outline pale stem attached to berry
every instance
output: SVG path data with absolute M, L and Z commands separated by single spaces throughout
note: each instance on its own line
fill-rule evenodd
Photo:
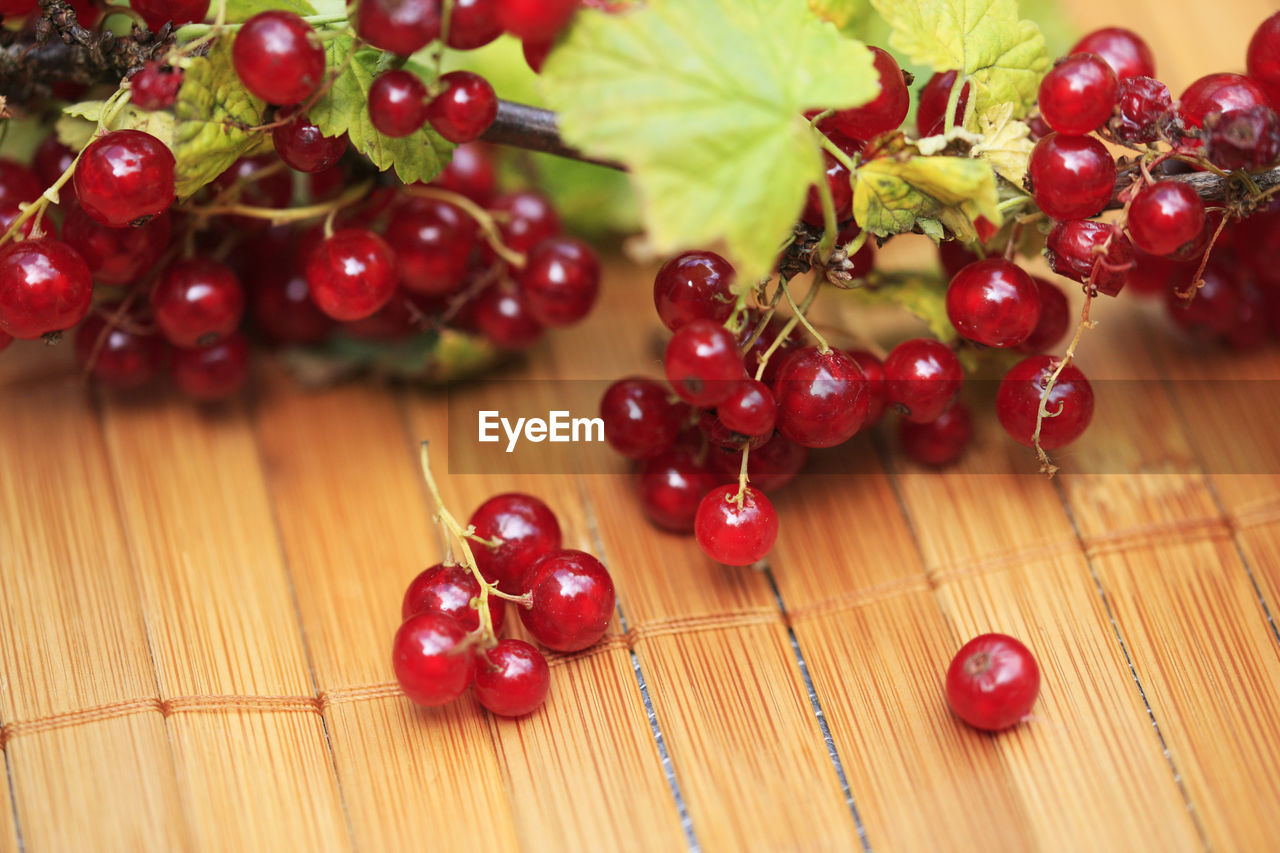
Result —
M 350 206 L 364 199 L 372 186 L 372 182 L 364 182 L 349 189 L 333 200 L 294 208 L 279 208 L 263 207 L 233 203 L 183 206 L 178 209 L 206 218 L 217 215 L 230 214 L 252 218 L 266 220 L 274 225 L 284 224 L 322 217 L 328 217 L 345 207 Z
M 813 286 L 806 296 L 805 304 L 803 308 L 795 303 L 786 280 L 780 280 L 780 287 L 787 301 L 794 313 L 794 317 L 808 331 L 818 344 L 820 353 L 825 354 L 830 352 L 830 347 L 825 339 L 807 318 L 806 313 L 821 285 L 823 279 L 815 277 Z
M 476 222 L 490 246 L 499 257 L 515 268 L 523 268 L 526 263 L 525 255 L 515 251 L 504 244 L 494 216 L 470 199 L 458 193 L 436 187 L 414 186 L 404 189 L 409 196 L 445 201 L 461 209 Z

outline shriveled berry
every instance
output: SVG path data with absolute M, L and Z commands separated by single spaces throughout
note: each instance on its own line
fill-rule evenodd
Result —
M 524 625 L 539 643 L 555 651 L 568 652 L 580 651 L 593 645 L 603 637 L 613 616 L 616 598 L 613 581 L 606 568 L 592 555 L 571 548 L 548 551 L 537 559 L 524 574 L 522 592 L 530 596 L 530 607 L 520 607 L 519 614 Z
M 1119 136 L 1128 141 L 1138 143 L 1149 143 L 1160 139 L 1162 128 L 1170 122 L 1172 115 L 1172 97 L 1167 85 L 1153 78 L 1140 76 L 1120 79 L 1119 88 Z
M 1081 219 L 1057 223 L 1047 238 L 1047 258 L 1052 269 L 1058 274 L 1086 284 L 1092 281 L 1092 285 L 1098 292 L 1113 296 L 1117 295 L 1124 286 L 1129 268 L 1132 262 L 1132 246 L 1129 240 L 1111 224 Z
M 1203 120 L 1206 155 L 1213 164 L 1226 171 L 1241 169 L 1257 171 L 1269 168 L 1280 158 L 1280 119 L 1271 107 L 1259 105 L 1250 108 L 1209 114 Z

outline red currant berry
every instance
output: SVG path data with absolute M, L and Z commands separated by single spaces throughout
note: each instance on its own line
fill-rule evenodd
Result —
M 162 365 L 166 350 L 164 341 L 158 334 L 138 330 L 136 317 L 126 315 L 121 325 L 112 325 L 108 317 L 114 318 L 118 310 L 118 305 L 105 305 L 100 308 L 102 314 L 90 314 L 77 329 L 74 348 L 77 360 L 95 380 L 105 385 L 120 389 L 132 389 L 145 385 L 158 373 Z
M 1160 139 L 1162 129 L 1169 121 L 1172 111 L 1172 98 L 1168 87 L 1154 78 L 1140 76 L 1120 79 L 1119 88 L 1119 104 L 1120 110 L 1119 135 L 1125 140 L 1138 143 L 1149 143 Z
M 291 12 L 272 10 L 256 14 L 241 26 L 232 47 L 232 58 L 235 71 L 247 89 L 254 95 L 271 104 L 282 106 L 304 102 L 316 91 L 323 79 L 325 68 L 325 52 L 313 28 L 299 16 Z M 364 13 L 365 7 L 375 5 L 376 0 L 362 0 L 358 11 Z
M 496 175 L 493 163 L 482 144 L 476 143 L 468 143 L 458 146 L 453 152 L 452 158 L 442 171 L 431 183 L 435 186 L 460 194 L 481 205 L 488 205 L 493 198 L 496 190 Z
M 859 107 L 835 111 L 827 121 L 840 132 L 856 139 L 869 139 L 899 127 L 909 111 L 910 95 L 901 69 L 892 56 L 879 47 L 867 46 L 873 55 L 873 63 L 878 75 L 879 93 L 872 101 Z
M 211 0 L 129 0 L 129 6 L 141 16 L 150 30 L 157 31 L 167 23 L 172 23 L 174 30 L 188 23 L 203 21 L 207 16 Z M 156 109 L 156 107 L 141 107 L 145 109 Z
M 945 115 L 951 92 L 958 75 L 956 70 L 935 73 L 920 91 L 916 118 L 918 136 L 923 137 L 941 134 L 945 129 Z M 962 125 L 970 93 L 970 85 L 967 81 L 963 86 L 954 115 L 954 126 Z
M 502 27 L 497 18 L 497 0 L 454 0 L 448 25 L 447 46 L 457 50 L 472 50 L 483 46 L 495 40 L 502 32 Z
M 244 295 L 238 279 L 229 267 L 211 259 L 197 258 L 178 262 L 169 267 L 160 278 L 151 294 L 151 304 L 157 324 L 167 340 L 176 346 L 188 348 L 207 346 L 235 332 L 243 315 Z
M 168 210 L 174 199 L 174 178 L 175 158 L 168 148 L 153 136 L 137 130 L 117 130 L 97 138 L 83 150 L 73 178 L 78 200 L 87 213 L 102 224 L 114 227 L 123 227 Z
M 425 612 L 440 613 L 457 621 L 465 630 L 472 631 L 478 629 L 480 623 L 479 612 L 471 603 L 481 595 L 480 586 L 469 569 L 461 565 L 438 564 L 425 570 L 415 577 L 406 590 L 402 603 L 401 618 L 405 620 L 418 613 Z M 488 602 L 494 633 L 500 633 L 505 621 L 505 609 L 503 599 L 490 595 Z
M 516 252 L 527 253 L 544 240 L 557 235 L 561 229 L 559 218 L 552 204 L 545 196 L 531 190 L 502 195 L 495 199 L 490 209 L 496 213 L 502 214 L 499 229 L 504 245 Z
M 392 653 L 393 668 L 398 682 L 408 698 L 417 704 L 430 707 L 447 704 L 460 697 L 472 681 L 475 670 L 474 650 L 467 645 L 467 631 L 455 620 L 440 613 L 424 611 L 406 619 L 395 635 Z
M 886 398 L 905 419 L 918 423 L 933 422 L 954 403 L 963 382 L 963 370 L 954 352 L 947 346 L 935 340 L 925 339 L 912 339 L 900 344 L 890 352 L 884 363 Z
M 1170 288 L 1166 293 L 1166 305 L 1168 313 L 1178 327 L 1195 339 L 1208 343 L 1215 342 L 1227 335 L 1233 328 L 1241 308 L 1241 302 L 1237 288 L 1224 264 L 1215 255 L 1214 261 L 1208 264 L 1202 274 L 1203 284 L 1195 292 L 1194 298 L 1189 303 L 1186 298 L 1178 295 L 1180 289 Z
M 1055 131 L 1065 134 L 1088 134 L 1109 120 L 1118 99 L 1118 79 L 1110 65 L 1097 55 L 1089 53 L 1074 53 L 1056 64 L 1041 80 L 1038 102 L 1042 117 Z
M 667 379 L 677 395 L 692 405 L 703 407 L 713 407 L 725 399 L 732 391 L 738 380 L 744 378 L 744 367 L 733 335 L 721 325 L 709 320 L 695 320 L 679 328 L 667 345 L 664 362 Z
M 1179 182 L 1163 181 L 1143 187 L 1132 200 L 1128 216 L 1128 230 L 1134 245 L 1146 252 L 1157 255 L 1168 255 L 1195 239 L 1203 229 L 1205 218 L 1204 203 L 1190 186 Z
M 853 193 L 850 174 L 848 169 L 828 153 L 824 151 L 822 155 L 824 159 L 826 181 L 833 198 L 836 222 L 840 222 L 852 216 Z M 823 228 L 825 221 L 820 193 L 816 185 L 809 188 L 801 218 L 806 223 L 816 228 Z
M 1132 244 L 1110 224 L 1082 219 L 1059 222 L 1051 231 L 1047 240 L 1047 258 L 1052 269 L 1058 274 L 1082 283 L 1091 283 L 1098 292 L 1113 296 L 1117 295 L 1124 286 L 1128 270 L 1132 263 Z M 1103 246 L 1108 247 L 1102 255 Z
M 473 308 L 473 317 L 477 330 L 496 346 L 506 350 L 518 350 L 526 348 L 538 340 L 543 331 L 542 325 L 533 317 L 524 294 L 519 288 L 498 284 L 485 290 L 476 298 Z
M 79 253 L 88 266 L 93 277 L 100 283 L 110 285 L 130 284 L 152 269 L 168 245 L 171 230 L 169 217 L 166 213 L 152 218 L 142 226 L 131 228 L 113 228 L 101 224 L 78 207 L 73 207 L 63 222 L 63 240 Z
M 249 360 L 249 347 L 244 337 L 237 332 L 208 347 L 194 349 L 174 348 L 170 366 L 175 385 L 185 394 L 198 401 L 210 402 L 222 400 L 231 396 L 243 385 L 248 376 Z
M 1280 11 L 1269 17 L 1260 24 L 1251 38 L 1247 52 L 1247 67 L 1249 76 L 1266 91 L 1273 105 L 1280 110 Z
M 884 366 L 882 361 L 875 355 L 865 350 L 848 350 L 844 353 L 856 362 L 866 380 L 869 394 L 868 409 L 864 427 L 873 426 L 881 420 L 887 405 Z
M 1016 365 L 1004 376 L 997 393 L 996 406 L 998 418 L 1011 437 L 1023 445 L 1032 446 L 1041 397 L 1061 359 L 1045 355 L 1030 356 Z M 1086 376 L 1071 363 L 1061 371 L 1046 402 L 1047 416 L 1041 420 L 1040 445 L 1045 450 L 1060 448 L 1078 439 L 1089 425 L 1093 415 L 1094 395 Z
M 1280 158 L 1280 119 L 1274 110 L 1266 106 L 1256 106 L 1250 108 L 1209 114 L 1203 121 L 1206 155 L 1213 164 L 1226 171 L 1241 169 L 1256 171 L 1267 169 Z
M 371 85 L 368 97 L 368 105 L 370 120 L 376 130 L 386 136 L 396 138 L 408 136 L 420 129 L 427 120 L 427 89 L 421 79 L 406 70 L 390 70 L 379 75 Z
M 489 499 L 474 512 L 469 521 L 480 539 L 497 540 L 501 543 L 493 547 L 474 543 L 473 554 L 483 576 L 508 594 L 520 594 L 524 574 L 537 559 L 561 547 L 561 530 L 554 514 L 546 504 L 534 497 L 519 493 L 504 493 Z
M 290 122 L 273 129 L 272 138 L 276 152 L 289 167 L 300 172 L 312 173 L 325 170 L 336 164 L 348 148 L 348 139 L 345 133 L 337 137 L 325 137 L 318 127 L 305 116 L 299 115 Z
M 761 491 L 750 486 L 742 490 L 741 505 L 736 498 L 740 489 L 736 483 L 716 487 L 706 494 L 698 506 L 695 522 L 695 536 L 699 545 L 707 556 L 720 563 L 732 566 L 747 566 L 761 560 L 772 548 L 777 536 L 778 522 L 776 512 L 769 498 Z
M 522 588 L 531 598 L 531 606 L 520 608 L 519 613 L 524 625 L 539 643 L 555 651 L 572 652 L 590 647 L 602 638 L 613 616 L 616 598 L 613 581 L 605 567 L 593 556 L 584 552 L 570 549 L 558 549 L 545 553 L 530 566 L 524 576 Z
M 1120 27 L 1111 27 L 1093 31 L 1082 38 L 1071 50 L 1071 54 L 1090 53 L 1099 56 L 1109 64 L 1119 78 L 1143 76 L 1155 77 L 1155 65 L 1152 52 L 1144 40 L 1134 32 Z
M 153 60 L 145 63 L 143 67 L 129 78 L 132 105 L 144 110 L 154 111 L 167 109 L 173 105 L 183 81 L 183 71 Z M 203 18 L 208 6 L 208 0 L 197 0 L 198 4 L 204 6 L 199 19 Z M 175 26 L 180 24 L 175 20 Z
M 1201 127 L 1206 116 L 1213 112 L 1226 112 L 1232 110 L 1242 110 L 1257 106 L 1267 106 L 1269 102 L 1266 94 L 1259 85 L 1249 78 L 1242 75 L 1230 73 L 1216 73 L 1199 78 L 1184 91 L 1179 101 L 1178 113 L 1187 127 Z
M 972 727 L 985 731 L 999 731 L 1016 725 L 1029 715 L 1039 692 L 1040 674 L 1036 661 L 1025 645 L 1010 636 L 991 633 L 974 637 L 959 650 L 949 666 L 946 678 L 946 691 L 948 702 L 955 714 Z
M 427 119 L 438 133 L 450 142 L 461 143 L 474 141 L 492 124 L 497 114 L 497 97 L 492 87 L 486 79 L 477 74 L 466 71 L 454 71 L 440 77 L 438 82 L 445 87 L 427 106 Z
M 549 690 L 550 672 L 545 658 L 532 644 L 516 639 L 503 639 L 494 648 L 478 653 L 473 687 L 476 698 L 482 706 L 492 713 L 504 717 L 519 717 L 531 713 L 542 704 Z
M 594 251 L 584 243 L 570 238 L 554 237 L 540 243 L 528 253 L 526 266 L 519 272 L 518 283 L 535 318 L 545 326 L 564 326 L 578 322 L 589 312 L 595 301 L 599 290 L 600 270 L 599 263 Z
M 312 300 L 305 275 L 293 265 L 281 265 L 265 271 L 256 277 L 255 286 L 250 290 L 253 317 L 256 324 L 270 339 L 282 344 L 316 344 L 326 339 L 334 327 L 334 321 L 319 309 Z
M 0 202 L 34 201 L 41 193 L 41 187 L 51 186 L 74 162 L 76 152 L 59 142 L 55 134 L 50 134 L 36 147 L 31 165 L 34 172 L 29 184 L 19 178 L 16 185 L 9 182 L 11 177 L 6 168 L 8 161 L 0 160 Z M 61 205 L 66 205 L 75 200 L 74 179 L 65 184 L 59 191 Z M 28 177 L 32 174 L 23 170 Z
M 437 199 L 415 199 L 412 206 L 391 218 L 386 230 L 386 241 L 399 259 L 402 286 L 414 293 L 442 296 L 457 292 L 463 285 L 476 244 L 476 226 L 474 221 L 455 205 Z
M 922 424 L 903 419 L 899 421 L 898 430 L 899 440 L 905 453 L 912 459 L 922 465 L 941 468 L 954 464 L 963 454 L 973 439 L 973 429 L 971 417 L 966 407 L 961 403 L 957 403 L 932 422 Z
M 570 20 L 577 8 L 578 0 L 496 0 L 496 17 L 504 30 L 522 40 L 543 41 L 552 40 Z
M 1116 180 L 1115 162 L 1103 144 L 1091 136 L 1069 136 L 1053 133 L 1036 143 L 1029 160 L 1029 173 L 1035 202 L 1045 214 L 1056 220 L 1078 219 L 1095 215 L 1103 209 L 1111 198 Z
M 86 315 L 91 304 L 92 286 L 89 269 L 78 253 L 64 243 L 48 238 L 38 238 L 9 244 L 0 253 L 0 330 L 17 339 L 31 339 L 70 328 L 80 322 Z
M 641 469 L 638 488 L 642 508 L 648 518 L 659 527 L 676 533 L 692 533 L 698 507 L 703 497 L 720 483 L 720 479 L 695 452 L 686 448 L 674 448 L 646 461 Z M 725 454 L 734 460 L 733 464 L 740 464 L 741 453 Z M 748 460 L 749 467 L 756 457 L 754 450 Z M 737 477 L 736 467 L 732 476 Z
M 668 450 L 674 443 L 688 415 L 688 407 L 670 400 L 668 387 L 648 378 L 632 377 L 615 382 L 606 391 L 601 400 L 600 416 L 603 421 L 605 440 L 618 452 L 629 459 L 645 459 Z
M 356 33 L 375 47 L 404 56 L 413 54 L 439 37 L 441 30 L 441 0 L 361 0 L 355 15 Z
M 871 396 L 863 371 L 853 359 L 839 350 L 831 349 L 824 353 L 816 347 L 803 347 L 788 357 L 781 367 L 773 384 L 773 394 L 777 402 L 777 427 L 780 433 L 794 443 L 813 448 L 837 446 L 852 437 L 863 425 L 867 416 Z
M 946 297 L 946 310 L 951 323 L 963 337 L 987 346 L 1001 348 L 1013 346 L 1022 342 L 1035 330 L 1039 317 L 1039 294 L 1031 277 L 1015 264 L 1000 258 L 988 258 L 966 266 L 951 280 Z
M 398 277 L 396 256 L 381 238 L 367 229 L 350 228 L 336 232 L 309 253 L 306 258 L 305 271 L 312 298 L 323 312 L 336 319 L 350 321 L 368 317 L 388 302 L 395 291 Z
M 1024 341 L 1015 347 L 1016 351 L 1026 354 L 1039 354 L 1054 347 L 1066 333 L 1070 320 L 1070 310 L 1066 295 L 1055 285 L 1041 278 L 1033 277 L 1037 290 L 1040 308 L 1038 321 L 1034 330 Z
M 772 436 L 777 418 L 777 404 L 769 387 L 753 379 L 742 379 L 727 398 L 717 406 L 716 415 L 725 427 L 739 434 L 747 436 Z
M 715 253 L 707 251 L 694 251 L 680 255 L 666 262 L 656 275 L 654 283 L 654 303 L 661 321 L 669 329 L 673 331 L 694 320 L 703 319 L 722 324 L 732 314 L 735 302 L 732 292 L 734 269 L 725 259 Z

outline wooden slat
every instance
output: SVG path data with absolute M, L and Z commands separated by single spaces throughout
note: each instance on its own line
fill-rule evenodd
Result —
M 0 797 L 4 797 L 0 804 L 0 851 L 8 851 L 8 853 L 16 853 L 20 849 L 20 845 L 17 828 L 14 817 L 13 801 L 11 797 L 8 772 L 0 773 Z

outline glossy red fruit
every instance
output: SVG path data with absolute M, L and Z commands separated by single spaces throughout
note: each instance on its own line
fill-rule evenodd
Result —
M 241 388 L 248 376 L 249 358 L 249 347 L 244 337 L 237 332 L 210 346 L 193 349 L 173 348 L 170 367 L 175 384 L 185 395 L 199 401 L 210 402 L 222 400 L 231 396 Z
M 532 190 L 503 194 L 495 199 L 490 208 L 493 212 L 501 214 L 499 228 L 503 243 L 515 252 L 528 252 L 544 240 L 557 235 L 561 229 L 560 221 L 554 207 L 546 197 Z
M 720 479 L 696 451 L 685 448 L 675 448 L 647 460 L 641 468 L 638 485 L 638 492 L 642 508 L 648 518 L 659 527 L 676 533 L 692 533 L 698 507 L 703 497 L 720 483 Z M 740 453 L 732 453 L 732 457 L 740 462 Z M 755 460 L 754 450 L 748 464 Z
M 961 403 L 957 403 L 932 422 L 921 424 L 902 419 L 898 422 L 898 433 L 899 441 L 906 455 L 919 464 L 939 468 L 951 465 L 958 461 L 973 439 L 972 419 L 967 408 Z
M 80 365 L 87 369 L 94 380 L 108 386 L 120 389 L 132 389 L 146 384 L 160 371 L 167 348 L 162 338 L 153 332 L 139 331 L 138 317 L 126 315 L 121 325 L 112 325 L 108 318 L 114 318 L 119 307 L 114 305 L 105 305 L 100 308 L 101 313 L 88 315 L 77 329 L 75 339 L 75 354 Z
M 117 130 L 101 136 L 89 144 L 83 152 L 73 177 L 78 201 L 87 213 L 100 223 L 113 227 L 123 227 L 166 211 L 174 201 L 174 156 L 166 146 L 152 135 L 136 130 Z
M 1054 284 L 1038 277 L 1031 277 L 1036 286 L 1040 309 L 1037 324 L 1031 334 L 1013 349 L 1024 354 L 1039 354 L 1051 349 L 1058 344 L 1066 333 L 1070 323 L 1070 309 L 1066 295 Z
M 457 50 L 472 50 L 483 46 L 495 40 L 502 32 L 502 27 L 497 18 L 497 0 L 454 0 L 448 25 L 447 46 Z
M 1267 92 L 1273 107 L 1280 110 L 1280 11 L 1266 19 L 1258 26 L 1251 38 L 1247 51 L 1247 67 L 1249 76 Z
M 355 23 L 357 34 L 376 47 L 404 56 L 413 54 L 439 37 L 441 29 L 441 0 L 361 0 L 356 10 Z
M 551 41 L 570 20 L 577 8 L 578 0 L 496 0 L 496 17 L 504 30 L 522 40 L 541 41 Z
M 1203 121 L 1205 154 L 1213 164 L 1225 171 L 1243 169 L 1258 171 L 1267 169 L 1280 158 L 1280 117 L 1271 107 L 1259 105 L 1251 108 L 1208 114 Z
M 878 135 L 898 128 L 906 117 L 910 104 L 910 94 L 900 67 L 893 57 L 881 48 L 868 46 L 873 55 L 873 61 L 879 80 L 879 94 L 868 103 L 858 107 L 835 111 L 827 120 L 830 125 L 848 136 L 858 139 L 869 140 Z
M 533 645 L 517 639 L 504 639 L 491 649 L 478 653 L 473 687 L 475 695 L 480 704 L 492 713 L 506 717 L 519 717 L 531 713 L 542 704 L 549 690 L 550 672 L 545 657 Z
M 1032 654 L 1021 642 L 1007 635 L 990 633 L 978 636 L 966 643 L 957 653 L 949 666 L 946 678 L 946 691 L 948 702 L 954 712 L 970 726 L 985 731 L 998 731 L 1010 728 L 1028 717 L 1038 694 L 1040 679 L 1039 668 Z
M 882 361 L 875 355 L 865 350 L 846 350 L 845 354 L 856 362 L 867 382 L 868 400 L 868 409 L 864 427 L 873 426 L 881 420 L 887 405 L 884 366 Z
M 870 402 L 868 384 L 862 370 L 855 361 L 843 352 L 833 349 L 823 353 L 816 347 L 805 347 L 792 354 L 780 368 L 772 386 L 777 405 L 777 428 L 780 433 L 794 443 L 813 448 L 837 446 L 852 437 L 865 423 Z
M 293 121 L 275 128 L 272 133 L 274 148 L 284 162 L 291 168 L 300 172 L 311 173 L 323 171 L 335 165 L 349 147 L 346 133 L 336 137 L 325 137 L 318 127 L 305 116 L 299 114 Z
M 379 75 L 371 85 L 368 97 L 369 119 L 379 133 L 394 138 L 409 136 L 421 128 L 427 119 L 427 92 L 425 84 L 416 75 L 404 70 L 389 70 Z
M 688 407 L 670 399 L 670 391 L 665 385 L 654 380 L 640 377 L 631 377 L 614 382 L 603 395 L 600 406 L 600 416 L 603 421 L 605 439 L 616 451 L 630 459 L 645 459 L 666 451 L 673 445 L 689 414 Z
M 464 284 L 477 239 L 477 228 L 474 220 L 453 204 L 435 199 L 415 199 L 412 206 L 392 217 L 386 228 L 385 239 L 398 258 L 402 286 L 413 292 L 429 295 L 444 296 L 457 292 Z
M 286 344 L 312 344 L 322 342 L 335 327 L 334 321 L 320 310 L 311 299 L 305 274 L 290 263 L 267 270 L 256 277 L 250 293 L 252 315 L 258 328 L 275 342 Z
M 1160 138 L 1162 127 L 1168 123 L 1172 116 L 1172 96 L 1167 86 L 1154 78 L 1141 76 L 1121 79 L 1119 87 L 1119 132 L 1122 138 L 1132 142 L 1143 143 L 1154 142 Z
M 673 331 L 688 323 L 699 319 L 722 323 L 732 314 L 735 300 L 731 290 L 734 279 L 734 268 L 717 253 L 706 251 L 692 251 L 675 257 L 665 263 L 656 275 L 654 283 L 654 303 L 661 321 L 669 329 Z
M 489 499 L 474 512 L 469 521 L 481 539 L 500 540 L 500 544 L 492 548 L 476 543 L 472 553 L 483 576 L 491 583 L 496 583 L 504 593 L 521 594 L 524 574 L 536 560 L 547 553 L 560 548 L 561 532 L 556 516 L 545 503 L 534 497 L 519 493 L 504 493 Z
M 934 74 L 921 89 L 918 100 L 917 117 L 917 135 L 923 137 L 941 134 L 945 129 L 945 115 L 951 92 L 959 72 L 951 70 Z M 962 125 L 971 87 L 967 81 L 963 86 L 953 117 L 954 126 Z
M 465 645 L 468 633 L 456 620 L 439 613 L 428 611 L 410 616 L 399 628 L 393 641 L 392 662 L 396 678 L 408 698 L 417 704 L 430 707 L 447 704 L 460 697 L 472 681 L 475 670 L 475 656 L 472 648 Z
M 195 258 L 176 262 L 163 273 L 152 291 L 150 300 L 157 324 L 167 340 L 176 346 L 189 348 L 207 346 L 235 332 L 244 313 L 244 294 L 238 279 L 229 267 L 212 259 Z
M 525 296 L 521 289 L 500 283 L 484 290 L 476 299 L 473 305 L 473 319 L 477 330 L 499 348 L 509 350 L 520 350 L 532 345 L 542 335 L 543 327 L 532 315 Z
M 1051 376 L 1061 360 L 1053 356 L 1039 355 L 1029 357 L 1015 365 L 1004 377 L 997 392 L 996 407 L 998 418 L 1011 437 L 1023 445 L 1032 446 L 1041 397 Z M 1070 444 L 1082 435 L 1092 419 L 1094 404 L 1093 391 L 1085 375 L 1072 364 L 1068 364 L 1061 372 L 1047 401 L 1047 412 L 1058 414 L 1042 419 L 1039 440 L 1042 449 L 1049 450 Z
M 143 17 L 148 29 L 154 31 L 159 30 L 165 23 L 172 23 L 174 30 L 189 23 L 202 21 L 207 17 L 211 0 L 129 0 L 129 6 Z M 143 109 L 152 109 L 150 106 Z
M 538 642 L 554 651 L 573 652 L 590 647 L 602 638 L 613 616 L 615 604 L 615 591 L 612 579 L 605 567 L 592 555 L 573 549 L 558 549 L 545 553 L 530 566 L 524 576 L 522 590 L 531 596 L 531 607 L 518 609 L 522 622 Z
M 600 266 L 594 251 L 583 242 L 568 237 L 553 237 L 538 244 L 528 253 L 525 267 L 518 274 L 518 284 L 524 293 L 533 316 L 545 326 L 565 326 L 578 322 L 589 313 L 597 298 L 600 280 Z
M 1044 213 L 1054 219 L 1064 220 L 1090 217 L 1100 212 L 1111 198 L 1116 180 L 1115 162 L 1105 146 L 1095 138 L 1086 136 L 1069 136 L 1053 133 L 1036 143 L 1029 161 L 1029 174 L 1036 203 Z
M 92 297 L 92 283 L 88 267 L 78 253 L 64 243 L 48 238 L 37 238 L 10 244 L 0 251 L 0 330 L 17 339 L 34 339 L 49 333 L 68 329 L 80 322 L 88 312 Z
M 54 132 L 43 139 L 34 152 L 32 162 L 33 177 L 28 182 L 19 177 L 16 185 L 8 182 L 10 177 L 7 161 L 0 160 L 0 203 L 11 201 L 32 201 L 40 195 L 42 188 L 51 186 L 72 165 L 76 153 L 58 141 Z M 67 206 L 75 200 L 74 180 L 68 182 L 59 190 L 60 204 Z M 23 169 L 28 177 L 32 174 Z
M 476 140 L 490 127 L 497 115 L 497 98 L 493 88 L 485 78 L 472 72 L 464 71 L 455 71 L 443 75 L 438 82 L 445 88 L 427 105 L 427 119 L 438 133 L 446 139 L 455 143 L 464 143 Z
M 1114 296 L 1123 289 L 1132 260 L 1132 246 L 1130 240 L 1108 223 L 1079 219 L 1057 223 L 1047 238 L 1047 259 L 1054 272 L 1082 283 L 1092 282 L 1098 292 Z M 1104 244 L 1107 248 L 1105 254 L 1099 254 Z
M 436 186 L 458 193 L 481 205 L 488 205 L 495 195 L 497 182 L 494 166 L 482 143 L 466 143 L 455 148 L 451 159 L 444 169 L 431 183 Z
M 951 280 L 946 297 L 946 310 L 951 323 L 963 337 L 987 346 L 999 348 L 1011 347 L 1024 341 L 1034 330 L 1039 319 L 1040 299 L 1035 283 L 1029 275 L 1015 264 L 1002 258 L 989 258 L 967 265 Z
M 1135 246 L 1146 252 L 1157 255 L 1168 255 L 1195 239 L 1202 231 L 1205 221 L 1205 204 L 1191 187 L 1180 182 L 1162 181 L 1142 188 L 1131 201 L 1128 217 L 1128 230 Z
M 731 393 L 738 380 L 745 378 L 744 367 L 733 335 L 721 325 L 709 320 L 696 320 L 679 328 L 667 345 L 664 361 L 666 376 L 676 394 L 692 405 L 703 407 L 714 407 Z
M 1118 100 L 1119 88 L 1117 75 L 1106 61 L 1092 53 L 1076 52 L 1061 60 L 1042 78 L 1039 90 L 1038 103 L 1042 117 L 1055 131 L 1065 134 L 1087 134 L 1097 129 L 1109 119 Z
M 313 28 L 298 15 L 287 11 L 271 10 L 256 14 L 242 25 L 232 46 L 232 60 L 236 73 L 250 92 L 268 103 L 281 106 L 300 103 L 308 99 L 318 88 L 324 77 L 325 63 L 324 50 Z M 374 4 L 375 0 L 360 3 L 360 10 Z
M 777 403 L 769 387 L 753 379 L 742 379 L 726 399 L 717 406 L 716 412 L 718 419 L 729 429 L 744 436 L 772 436 L 777 419 Z
M 1213 112 L 1223 112 L 1270 105 L 1267 95 L 1257 83 L 1243 75 L 1231 73 L 1215 73 L 1196 79 L 1183 93 L 1179 100 L 1178 113 L 1187 127 L 1201 127 L 1206 116 Z
M 825 179 L 833 199 L 835 221 L 839 222 L 849 218 L 852 214 L 853 195 L 850 172 L 843 164 L 824 151 Z M 817 228 L 824 228 L 825 220 L 818 186 L 814 185 L 809 188 L 801 218 L 805 223 Z
M 935 420 L 954 403 L 963 382 L 963 370 L 953 351 L 941 342 L 929 339 L 912 339 L 900 344 L 890 352 L 884 363 L 886 399 L 905 419 L 918 423 L 927 423 Z
M 143 67 L 129 78 L 131 94 L 130 103 L 138 108 L 151 111 L 168 109 L 172 106 L 182 85 L 184 75 L 181 70 L 151 59 Z M 207 10 L 208 0 L 197 0 L 198 4 L 206 7 L 201 12 L 201 19 Z
M 1093 31 L 1082 38 L 1071 50 L 1070 54 L 1091 53 L 1099 56 L 1109 64 L 1119 78 L 1124 78 L 1140 76 L 1155 77 L 1154 57 L 1147 43 L 1138 35 L 1130 30 L 1118 27 L 1110 27 Z
M 759 561 L 770 551 L 776 539 L 778 528 L 777 514 L 769 498 L 757 488 L 748 485 L 743 492 L 741 505 L 735 500 L 740 487 L 735 483 L 717 487 L 706 494 L 698 506 L 695 522 L 695 536 L 704 553 L 715 561 L 732 566 L 747 566 Z
M 114 228 L 102 225 L 77 206 L 68 213 L 63 225 L 63 240 L 81 255 L 95 280 L 102 284 L 115 285 L 130 284 L 152 269 L 168 245 L 171 230 L 169 217 L 166 213 L 155 217 L 139 227 Z
M 336 232 L 306 255 L 305 271 L 312 298 L 320 309 L 335 319 L 349 321 L 368 317 L 388 302 L 396 289 L 398 275 L 395 255 L 380 237 L 367 229 L 351 228 Z
M 423 571 L 410 582 L 402 601 L 401 615 L 402 621 L 420 612 L 436 612 L 456 620 L 465 630 L 475 631 L 480 625 L 479 611 L 470 603 L 481 595 L 480 585 L 467 567 L 457 564 L 438 564 Z M 490 595 L 488 603 L 494 633 L 500 633 L 505 621 L 505 607 L 502 598 Z

